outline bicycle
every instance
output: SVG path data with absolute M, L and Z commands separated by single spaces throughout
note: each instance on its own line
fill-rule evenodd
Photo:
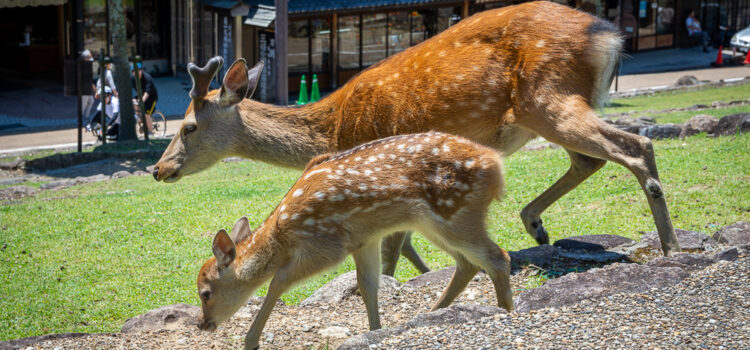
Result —
M 163 113 L 157 110 L 155 110 L 151 115 L 153 131 L 153 135 L 163 137 L 166 135 L 167 124 L 166 119 Z M 137 104 L 134 104 L 134 110 L 135 114 L 134 117 L 136 122 L 138 133 L 144 134 L 143 124 L 140 119 Z M 98 140 L 102 140 L 101 134 L 102 126 L 98 123 L 92 123 L 90 131 Z M 107 141 L 114 141 L 117 137 L 114 135 L 107 135 Z

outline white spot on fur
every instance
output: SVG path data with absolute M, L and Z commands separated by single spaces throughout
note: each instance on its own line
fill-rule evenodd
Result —
M 327 168 L 322 168 L 324 169 L 319 169 L 311 171 L 306 174 L 303 179 L 307 179 L 313 175 L 323 172 L 331 172 L 331 169 Z
M 364 175 L 368 176 L 372 174 L 374 172 L 369 169 L 367 169 L 363 171 Z
M 467 168 L 471 168 L 475 164 L 475 160 L 471 159 L 469 159 L 465 161 L 465 164 Z
M 362 191 L 368 190 L 366 189 L 368 188 L 366 184 L 362 183 L 360 184 L 359 184 L 358 188 Z
M 443 152 L 447 152 L 446 153 L 450 151 L 450 149 L 448 145 L 447 144 L 443 144 L 442 147 Z
M 279 210 L 281 212 L 282 212 L 286 209 L 286 205 L 282 205 Z
M 536 45 L 537 48 L 540 48 L 545 46 L 545 40 L 539 40 Z
M 375 156 L 370 156 L 369 158 L 368 156 L 368 160 L 369 162 L 373 162 L 377 161 L 377 158 Z
M 302 189 L 298 189 L 293 192 L 292 197 L 297 197 L 301 196 L 304 192 Z
M 314 195 L 317 199 L 321 200 L 325 198 L 325 194 L 322 192 L 315 192 Z
M 288 214 L 284 213 L 281 215 L 280 216 L 280 220 L 282 220 L 282 221 L 287 219 L 289 216 Z
M 439 150 L 439 149 L 435 147 L 435 148 L 432 149 L 432 154 L 434 155 L 438 155 L 440 151 Z

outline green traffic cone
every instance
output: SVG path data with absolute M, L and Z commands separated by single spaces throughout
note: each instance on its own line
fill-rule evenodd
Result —
M 309 103 L 308 99 L 306 81 L 305 75 L 302 75 L 300 89 L 300 93 L 299 98 L 297 102 L 297 105 L 303 105 Z
M 318 83 L 317 76 L 315 73 L 313 76 L 311 93 L 310 102 L 315 102 L 319 100 L 320 98 L 319 87 Z

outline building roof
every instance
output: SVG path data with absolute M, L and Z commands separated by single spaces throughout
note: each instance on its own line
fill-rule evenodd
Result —
M 291 15 L 300 15 L 329 12 L 347 12 L 397 6 L 408 6 L 432 4 L 445 3 L 456 3 L 456 0 L 288 0 L 288 13 Z M 244 3 L 253 7 L 260 5 L 274 7 L 275 0 L 243 0 Z

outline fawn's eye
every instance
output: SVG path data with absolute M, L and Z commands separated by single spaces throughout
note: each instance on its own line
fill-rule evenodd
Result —
M 206 301 L 210 298 L 211 292 L 209 291 L 204 291 L 200 293 L 201 298 L 205 301 Z
M 183 135 L 186 135 L 196 130 L 197 128 L 198 127 L 194 124 L 186 124 L 183 128 Z

